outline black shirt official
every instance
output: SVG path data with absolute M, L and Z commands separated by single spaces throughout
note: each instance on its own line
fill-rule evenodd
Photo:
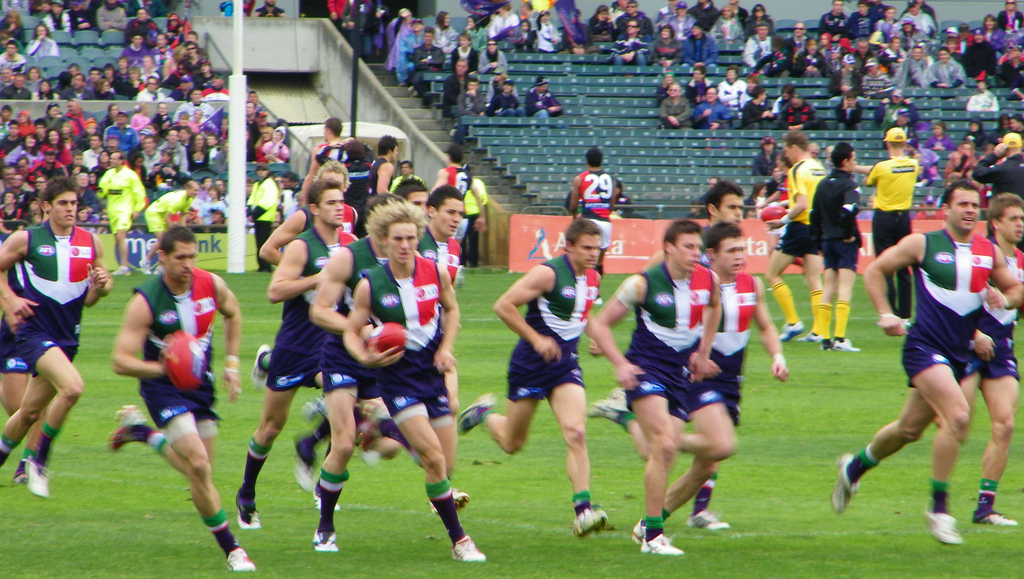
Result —
M 1007 133 L 1003 138 L 1003 142 L 990 153 L 984 156 L 978 163 L 972 174 L 974 180 L 981 183 L 991 184 L 993 196 L 1002 193 L 1012 193 L 1024 198 L 1024 157 L 1021 153 L 1022 143 L 1021 136 L 1017 133 Z M 1003 163 L 996 164 L 998 160 L 1005 156 Z
M 826 241 L 844 241 L 860 248 L 861 236 L 856 221 L 860 191 L 851 173 L 835 168 L 828 178 L 819 182 L 814 196 L 810 218 L 810 234 L 815 243 L 819 245 Z

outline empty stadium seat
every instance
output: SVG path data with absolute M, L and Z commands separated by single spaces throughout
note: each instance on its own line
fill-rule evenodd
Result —
M 124 32 L 117 30 L 105 30 L 100 36 L 100 44 L 104 46 L 118 46 L 123 48 L 126 44 Z
M 74 42 L 77 46 L 96 45 L 100 45 L 100 35 L 97 31 L 91 30 L 79 30 L 74 33 L 73 38 Z

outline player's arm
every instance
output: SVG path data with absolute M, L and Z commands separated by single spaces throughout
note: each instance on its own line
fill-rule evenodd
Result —
M 617 192 L 614 183 L 614 178 L 612 181 L 613 185 L 612 186 L 612 195 L 609 202 L 609 210 L 614 211 L 619 199 L 620 193 L 621 192 Z
M 638 383 L 636 376 L 643 371 L 628 361 L 618 348 L 610 328 L 619 322 L 646 299 L 647 282 L 644 276 L 638 274 L 629 277 L 619 287 L 612 298 L 608 300 L 596 317 L 592 318 L 587 324 L 586 333 L 615 367 L 618 381 L 624 388 L 633 389 Z
M 1000 307 L 1004 309 L 1016 309 L 1020 307 L 1024 296 L 1024 286 L 1010 271 L 1006 264 L 1004 254 L 998 245 L 993 244 L 995 254 L 991 279 L 996 287 L 988 286 L 985 298 L 991 307 Z
M 702 315 L 703 330 L 701 340 L 697 350 L 692 354 L 688 364 L 696 382 L 719 374 L 721 370 L 716 363 L 710 360 L 710 356 L 715 336 L 721 320 L 720 279 L 714 272 L 710 272 L 713 280 L 708 305 L 703 308 Z
M 448 173 L 444 167 L 438 171 L 437 176 L 434 187 L 430 190 L 436 189 L 438 187 L 448 184 Z
M 582 179 L 578 174 L 573 180 L 568 207 L 569 214 L 575 218 L 578 209 L 581 183 Z
M 316 155 L 317 151 L 315 149 L 310 158 L 310 166 L 299 193 L 299 198 L 297 201 L 300 206 L 305 204 L 308 192 L 315 178 L 316 174 L 320 168 L 320 163 L 318 160 Z
M 754 278 L 756 293 L 756 302 L 754 314 L 754 320 L 760 330 L 760 340 L 765 350 L 772 359 L 772 375 L 780 381 L 786 381 L 788 377 L 788 370 L 777 330 L 771 318 L 765 298 L 765 292 L 763 283 L 759 277 Z
M 867 177 L 865 181 L 865 186 L 876 186 L 882 169 L 879 169 L 880 163 L 871 167 L 867 174 Z
M 326 330 L 339 335 L 343 334 L 347 326 L 347 317 L 339 311 L 337 307 L 342 298 L 346 283 L 353 274 L 353 257 L 350 250 L 344 249 L 330 258 L 328 262 L 319 275 L 314 299 L 309 308 L 310 320 L 316 325 Z
M 306 277 L 301 276 L 308 254 L 308 246 L 304 243 L 298 242 L 289 244 L 286 248 L 284 254 L 273 275 L 267 291 L 268 300 L 272 303 L 280 303 L 299 296 L 307 291 L 315 289 L 320 276 L 319 274 Z
M 11 235 L 0 247 L 0 307 L 3 311 L 8 324 L 14 332 L 21 321 L 33 314 L 32 306 L 38 305 L 37 303 L 18 296 L 8 284 L 7 272 L 26 256 L 28 245 L 28 232 L 20 231 Z
M 382 193 L 388 191 L 394 172 L 394 165 L 391 163 L 383 163 L 378 169 L 378 180 L 375 191 Z
M 116 339 L 112 359 L 113 371 L 118 375 L 134 377 L 140 379 L 151 379 L 160 377 L 165 375 L 165 369 L 161 361 L 147 361 L 139 358 L 139 354 L 142 350 L 148 337 L 153 321 L 152 314 L 148 305 L 142 294 L 136 293 L 130 300 L 126 308 L 122 327 Z
M 218 304 L 218 310 L 224 320 L 225 331 L 224 383 L 229 393 L 229 400 L 234 403 L 241 391 L 238 368 L 242 329 L 242 317 L 240 308 L 236 297 L 221 277 L 213 274 Z
M 278 227 L 273 231 L 268 239 L 259 250 L 259 256 L 265 260 L 276 266 L 282 261 L 282 249 L 299 235 L 303 232 L 306 222 L 306 213 L 303 211 L 295 211 Z
M 358 362 L 367 367 L 382 367 L 392 364 L 401 358 L 404 351 L 396 347 L 383 352 L 373 348 L 368 349 L 362 336 L 362 329 L 369 323 L 371 312 L 371 292 L 369 281 L 364 278 L 357 285 L 353 295 L 353 306 L 348 318 L 343 337 L 345 347 L 348 351 Z
M 97 235 L 92 233 L 94 251 L 95 253 L 93 263 L 89 269 L 89 275 L 90 281 L 84 304 L 87 308 L 96 304 L 100 299 L 109 295 L 113 288 L 113 281 L 106 267 L 103 259 L 104 255 L 103 247 Z
M 788 224 L 794 220 L 808 208 L 808 200 L 807 195 L 802 192 L 793 193 L 791 190 L 790 201 L 787 213 L 782 219 L 774 220 L 767 223 L 770 229 L 776 229 Z
M 871 263 L 864 274 L 864 281 L 867 292 L 880 317 L 878 324 L 887 335 L 894 336 L 905 335 L 905 331 L 902 320 L 892 312 L 887 296 L 886 277 L 920 262 L 923 257 L 925 248 L 925 239 L 923 234 L 912 234 L 905 237 L 896 245 L 886 250 Z
M 442 318 L 443 328 L 443 335 L 434 359 L 435 366 L 439 372 L 443 373 L 455 368 L 455 359 L 453 353 L 456 338 L 461 328 L 460 321 L 460 312 L 450 275 L 446 267 L 438 267 L 440 290 L 439 301 L 444 310 L 444 314 Z
M 539 333 L 527 323 L 519 308 L 553 289 L 556 281 L 556 274 L 552 268 L 545 266 L 536 266 L 513 284 L 494 304 L 493 310 L 507 327 L 533 346 L 534 350 L 547 362 L 561 359 L 561 349 L 555 340 Z

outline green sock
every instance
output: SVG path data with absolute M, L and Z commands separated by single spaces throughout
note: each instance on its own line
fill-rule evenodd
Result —
M 621 420 L 620 424 L 626 432 L 629 432 L 628 426 L 629 422 L 635 420 L 635 414 L 629 411 L 625 411 L 621 416 Z
M 589 490 L 583 490 L 573 494 L 572 498 L 573 504 L 578 504 L 583 502 L 590 503 L 591 501 L 591 495 Z
M 214 528 L 219 526 L 227 521 L 226 514 L 222 508 L 219 512 L 212 516 L 208 517 L 202 517 L 204 524 L 209 528 Z
M 662 517 L 663 521 L 668 519 L 671 515 L 672 513 L 669 511 L 663 508 L 662 513 Z
M 260 445 L 256 442 L 254 437 L 251 437 L 249 444 L 249 449 L 253 455 L 257 458 L 264 458 L 268 455 L 272 448 L 273 444 L 265 445 Z
M 999 481 L 992 480 L 982 478 L 980 485 L 980 491 L 985 492 L 990 492 L 994 493 L 997 492 Z
M 428 498 L 434 498 L 443 495 L 451 489 L 451 485 L 449 479 L 445 479 L 435 483 L 426 483 L 425 486 Z
M 49 423 L 44 422 L 41 429 L 43 434 L 47 436 L 52 439 L 58 435 L 60 431 L 59 427 L 55 428 L 48 424 Z
M 269 371 L 269 367 L 271 356 L 269 352 L 259 357 L 258 364 L 261 370 L 265 371 Z
M 878 461 L 868 456 L 868 451 L 867 447 L 863 448 L 858 455 L 858 457 L 863 465 L 869 467 L 876 467 L 879 463 Z
M 36 458 L 36 453 L 32 448 L 26 447 L 23 452 L 22 456 L 22 460 L 30 460 Z
M 931 487 L 933 493 L 940 492 L 948 492 L 950 486 L 950 482 L 944 482 L 931 479 Z

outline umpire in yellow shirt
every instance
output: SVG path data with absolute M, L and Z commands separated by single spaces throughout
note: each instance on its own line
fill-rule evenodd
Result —
M 277 210 L 280 199 L 280 191 L 266 163 L 257 164 L 256 173 L 259 180 L 254 184 L 247 202 L 248 215 L 254 220 L 258 267 L 258 272 L 273 272 L 271 264 L 258 256 L 259 249 L 270 237 L 277 214 Z
M 116 151 L 110 155 L 111 168 L 104 173 L 98 184 L 98 197 L 107 199 L 107 213 L 110 229 L 114 233 L 120 267 L 110 275 L 126 275 L 130 273 L 126 235 L 132 224 L 146 205 L 147 201 L 146 191 L 137 173 L 126 165 L 124 152 Z
M 907 133 L 901 128 L 895 127 L 886 131 L 884 139 L 890 158 L 874 165 L 868 174 L 865 184 L 876 188 L 874 213 L 872 219 L 874 252 L 877 256 L 912 232 L 910 210 L 916 183 L 921 171 L 918 161 L 906 155 Z M 910 270 L 905 268 L 897 272 L 895 283 L 892 276 L 887 277 L 888 300 L 892 309 L 901 319 L 908 320 L 911 315 L 912 288 Z

